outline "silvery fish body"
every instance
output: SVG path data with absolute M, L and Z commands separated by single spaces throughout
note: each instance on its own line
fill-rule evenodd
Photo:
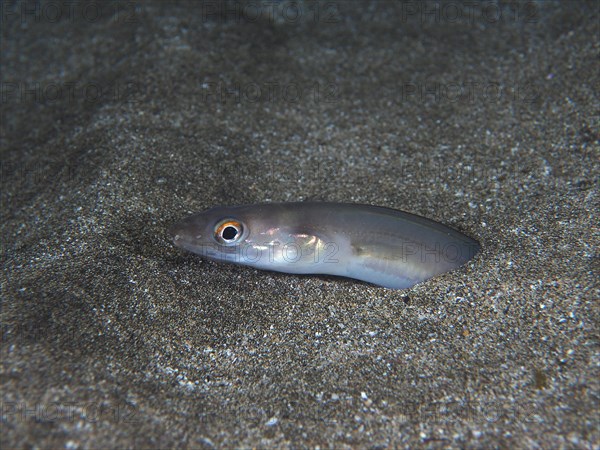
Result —
M 394 289 L 408 288 L 431 277 L 457 268 L 472 258 L 480 248 L 476 241 L 455 230 L 437 222 L 405 212 L 382 207 L 358 204 L 315 202 L 272 203 L 230 207 L 217 207 L 189 217 L 171 227 L 170 234 L 176 245 L 210 260 L 240 264 L 260 269 L 299 274 L 325 274 L 352 278 Z

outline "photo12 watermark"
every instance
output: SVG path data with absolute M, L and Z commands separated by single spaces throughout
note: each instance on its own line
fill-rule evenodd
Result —
M 235 82 L 228 83 L 222 82 L 202 82 L 200 93 L 200 100 L 205 103 L 213 102 L 224 103 L 290 103 L 294 104 L 306 101 L 312 101 L 316 103 L 334 103 L 338 101 L 340 96 L 339 87 L 334 83 L 323 83 L 281 82 L 272 80 L 268 81 L 243 83 Z
M 140 22 L 140 15 L 143 11 L 141 2 L 123 1 L 78 1 L 74 0 L 60 1 L 45 1 L 26 0 L 12 2 L 6 1 L 0 2 L 0 24 L 5 25 L 16 22 L 22 25 L 30 23 L 63 24 L 86 23 L 91 24 L 103 21 L 110 20 L 114 23 L 134 24 Z
M 117 403 L 103 402 L 60 402 L 34 403 L 2 401 L 0 405 L 0 420 L 2 424 L 15 423 L 68 423 L 81 422 L 95 423 L 105 421 L 115 423 L 136 423 L 140 421 L 137 409 L 133 406 L 124 402 Z
M 336 23 L 342 21 L 339 9 L 339 2 L 329 1 L 279 0 L 215 0 L 199 2 L 193 11 L 199 14 L 203 22 L 225 22 L 244 23 L 269 22 L 280 25 L 292 25 L 300 23 Z
M 72 104 L 82 102 L 89 104 L 109 101 L 123 103 L 138 103 L 137 96 L 142 90 L 140 83 L 133 81 L 126 81 L 109 84 L 96 81 L 70 81 L 42 82 L 2 81 L 0 85 L 0 104 L 4 105 L 11 104 L 41 104 L 46 105 L 59 104 Z
M 511 85 L 493 81 L 473 81 L 439 82 L 432 81 L 426 82 L 413 82 L 402 82 L 386 91 L 401 102 L 414 101 L 425 103 L 461 103 L 465 104 L 484 103 L 490 103 L 495 104 L 505 100 L 524 103 L 532 103 L 540 99 L 540 88 L 531 83 L 525 83 Z
M 504 2 L 492 1 L 430 1 L 424 0 L 422 1 L 408 1 L 398 2 L 400 8 L 399 17 L 400 23 L 438 24 L 452 24 L 456 23 L 465 24 L 487 23 L 491 24 L 503 22 L 537 23 L 538 19 L 538 7 L 534 1 L 508 1 Z
M 33 185 L 44 183 L 51 179 L 55 183 L 70 181 L 76 178 L 79 168 L 74 164 L 70 164 L 62 162 L 49 162 L 35 161 L 30 164 L 24 164 L 16 162 L 10 162 L 0 161 L 0 183 L 14 182 L 16 180 Z
M 287 240 L 278 240 L 246 242 L 242 241 L 234 245 L 223 245 L 216 242 L 208 242 L 186 243 L 186 236 L 179 236 L 182 247 L 206 258 L 220 261 L 250 265 L 269 268 L 274 264 L 284 264 L 290 266 L 303 266 L 337 264 L 342 260 L 345 265 L 347 254 L 359 258 L 368 258 L 372 257 L 367 250 L 359 246 L 341 247 L 340 242 L 320 240 L 317 236 L 301 233 L 296 236 L 292 236 Z M 440 242 L 422 243 L 406 241 L 390 245 L 384 255 L 387 260 L 399 263 L 433 265 L 445 264 L 449 266 L 469 260 L 479 251 L 479 246 L 475 244 L 447 242 Z M 365 238 L 369 237 L 365 231 Z

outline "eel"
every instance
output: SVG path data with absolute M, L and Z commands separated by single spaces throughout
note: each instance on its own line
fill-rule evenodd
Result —
M 439 274 L 456 269 L 471 259 L 481 249 L 477 241 L 445 225 L 423 217 L 390 208 L 360 204 L 320 202 L 295 202 L 289 203 L 271 203 L 226 207 L 216 207 L 188 217 L 172 226 L 169 233 L 175 245 L 209 260 L 239 264 L 259 269 L 296 274 L 320 274 L 346 277 L 393 289 L 405 289 Z

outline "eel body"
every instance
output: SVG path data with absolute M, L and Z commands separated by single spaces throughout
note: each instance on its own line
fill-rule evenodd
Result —
M 319 202 L 301 202 L 297 203 L 272 203 L 230 207 L 216 207 L 189 217 L 171 227 L 169 233 L 177 246 L 211 260 L 240 264 L 260 269 L 299 274 L 323 274 L 347 277 L 394 289 L 407 288 L 434 276 L 457 268 L 471 259 L 479 250 L 479 244 L 473 239 L 449 227 L 429 219 L 401 211 L 369 205 Z

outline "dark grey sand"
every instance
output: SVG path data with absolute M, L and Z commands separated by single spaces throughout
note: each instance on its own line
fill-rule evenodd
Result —
M 282 3 L 272 15 L 273 2 L 218 3 L 2 3 L 2 255 L 2 448 L 217 447 L 426 447 L 599 448 L 598 206 L 600 79 L 598 2 L 451 3 L 350 2 Z M 344 279 L 280 274 L 206 262 L 171 245 L 165 230 L 185 215 L 217 205 L 304 199 L 368 203 L 410 211 L 443 222 L 481 241 L 483 251 L 463 268 L 401 292 Z

